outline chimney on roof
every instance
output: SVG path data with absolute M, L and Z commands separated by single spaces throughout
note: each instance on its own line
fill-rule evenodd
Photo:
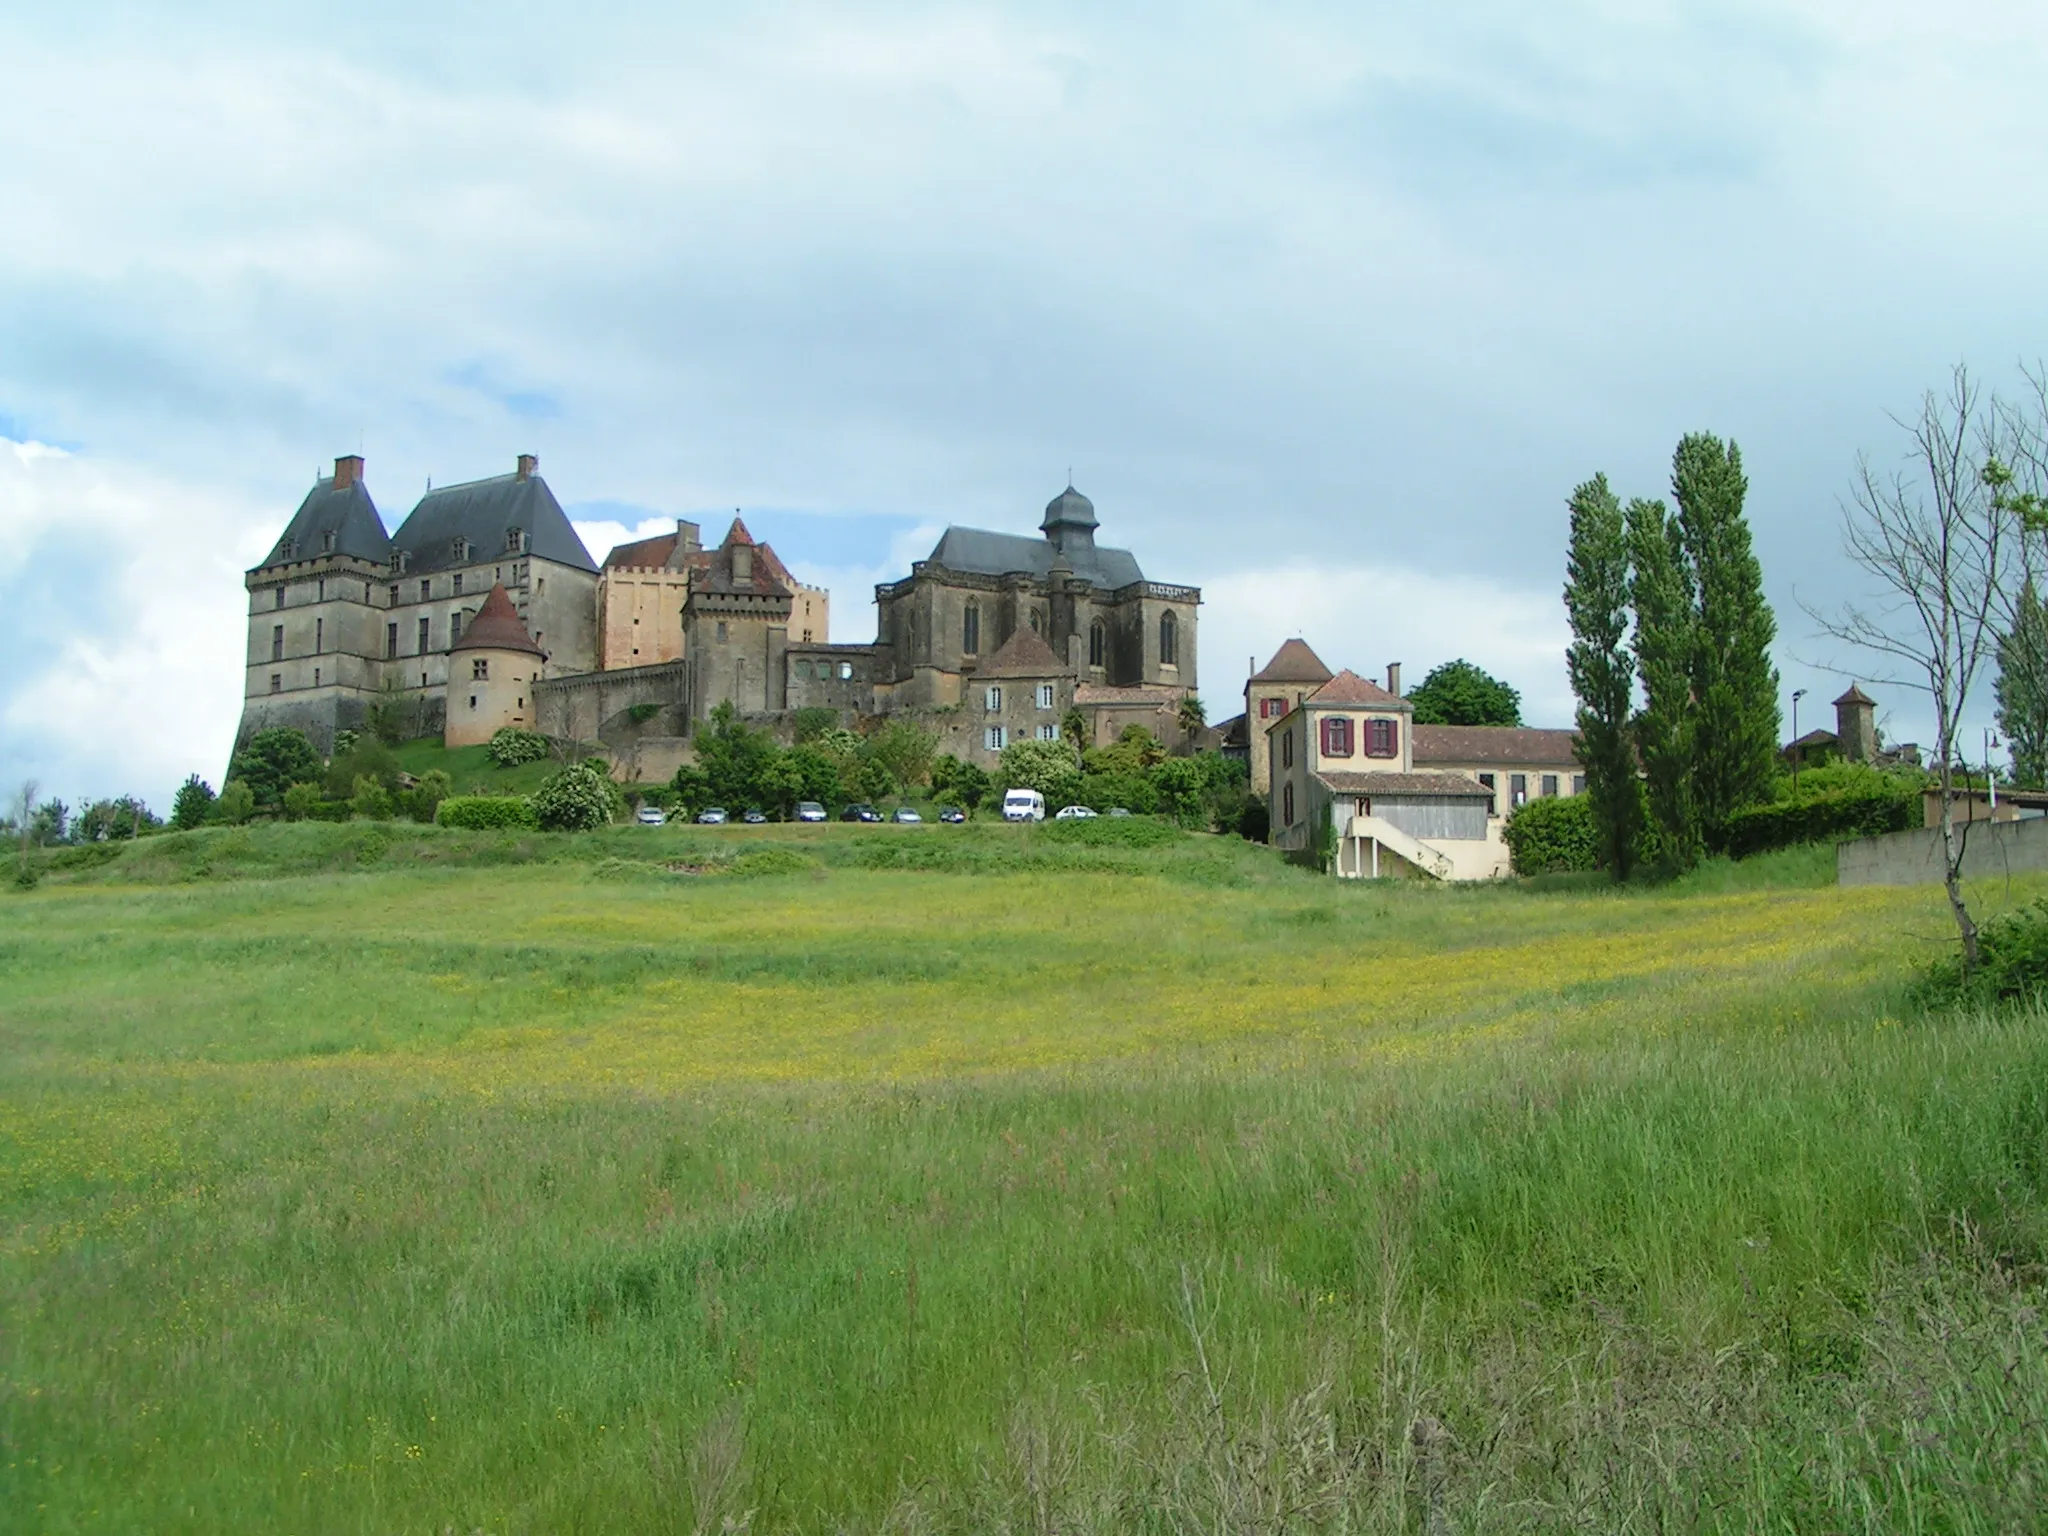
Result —
M 530 454 L 522 454 L 517 457 L 517 478 L 522 481 L 531 479 L 537 468 L 537 456 Z
M 336 457 L 333 481 L 333 488 L 337 490 L 345 489 L 361 481 L 363 477 L 364 458 L 360 454 Z
M 1387 691 L 1398 697 L 1401 693 L 1401 664 L 1397 662 L 1387 664 Z
M 700 526 L 696 522 L 679 518 L 676 520 L 677 532 L 677 552 L 693 552 L 701 548 Z
M 750 543 L 734 542 L 731 547 L 732 574 L 736 584 L 751 584 L 753 548 Z

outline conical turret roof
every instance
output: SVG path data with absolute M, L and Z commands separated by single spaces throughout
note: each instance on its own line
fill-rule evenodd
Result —
M 532 638 L 504 586 L 500 584 L 493 587 L 476 615 L 449 650 L 491 650 L 521 652 L 544 658 L 546 654 Z

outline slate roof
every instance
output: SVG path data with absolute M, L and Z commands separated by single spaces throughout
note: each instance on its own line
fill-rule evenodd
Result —
M 976 677 L 1005 677 L 1042 678 L 1066 675 L 1068 669 L 1046 642 L 1028 626 L 1020 626 L 977 671 Z
M 391 547 L 408 555 L 408 572 L 419 574 L 479 563 L 507 553 L 507 530 L 516 527 L 526 532 L 527 554 L 595 574 L 598 568 L 544 480 L 537 473 L 523 477 L 516 473 L 431 490 L 423 497 L 390 540 Z M 455 554 L 454 540 L 464 538 L 472 548 L 467 560 Z
M 1874 706 L 1876 702 L 1864 694 L 1858 685 L 1852 682 L 1851 687 L 1834 701 L 1834 705 L 1855 704 Z
M 1333 674 L 1307 644 L 1301 638 L 1291 638 L 1284 643 L 1264 667 L 1251 676 L 1250 682 L 1311 682 L 1320 684 L 1329 681 Z
M 1418 723 L 1413 726 L 1411 758 L 1418 766 L 1426 762 L 1513 766 L 1518 765 L 1561 765 L 1574 763 L 1577 732 L 1569 730 L 1521 727 L 1435 725 Z
M 1307 698 L 1306 705 L 1314 707 L 1373 707 L 1407 710 L 1412 708 L 1407 700 L 1345 668 Z
M 1343 795 L 1410 796 L 1492 799 L 1493 792 L 1466 775 L 1454 773 L 1340 772 L 1319 772 L 1314 775 L 1333 791 Z
M 307 560 L 328 552 L 349 555 L 376 563 L 388 563 L 392 545 L 372 499 L 360 478 L 338 491 L 331 476 L 316 481 L 265 560 L 256 569 L 293 560 Z M 326 550 L 324 535 L 333 532 L 336 542 L 333 551 Z
M 1093 529 L 1099 525 L 1092 502 L 1069 484 L 1061 494 L 1048 503 L 1040 527 L 1047 531 L 1059 526 Z
M 460 638 L 450 647 L 450 651 L 479 650 L 517 651 L 544 658 L 546 654 L 532 638 L 503 584 L 493 586 L 474 618 L 469 621 Z
M 1043 579 L 1050 575 L 1057 550 L 1048 539 L 949 526 L 929 555 L 927 564 L 960 573 L 994 576 L 1022 573 Z M 1105 589 L 1116 589 L 1145 579 L 1131 551 L 1107 547 L 1075 545 L 1065 553 L 1074 575 Z

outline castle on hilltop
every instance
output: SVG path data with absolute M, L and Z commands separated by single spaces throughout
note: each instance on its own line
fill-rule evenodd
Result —
M 405 737 L 439 734 L 452 746 L 482 741 L 507 724 L 603 746 L 634 775 L 662 775 L 686 754 L 688 735 L 722 703 L 772 727 L 800 708 L 831 708 L 847 721 L 905 712 L 941 735 L 941 749 L 986 765 L 1017 739 L 1056 739 L 1068 710 L 1081 710 L 1093 740 L 1108 741 L 1135 722 L 1172 741 L 1179 703 L 1196 690 L 1197 588 L 1148 581 L 1130 551 L 1097 545 L 1094 506 L 1070 485 L 1046 507 L 1039 539 L 952 526 L 905 578 L 877 586 L 878 636 L 872 643 L 832 644 L 827 594 L 799 582 L 737 516 L 719 546 L 703 547 L 697 524 L 679 520 L 675 534 L 618 546 L 596 563 L 528 454 L 509 475 L 430 490 L 388 535 L 364 479 L 364 459 L 351 454 L 315 483 L 266 559 L 247 573 L 249 635 L 240 741 L 269 726 L 297 726 L 325 753 L 339 730 L 364 730 L 377 711 Z

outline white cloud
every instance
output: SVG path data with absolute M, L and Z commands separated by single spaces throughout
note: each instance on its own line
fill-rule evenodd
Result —
M 137 791 L 162 811 L 177 783 L 194 770 L 217 782 L 238 720 L 246 629 L 239 579 L 273 535 L 258 512 L 203 489 L 34 443 L 0 439 L 0 598 L 18 625 L 53 614 L 69 618 L 54 636 L 30 636 L 17 628 L 9 640 L 20 668 L 0 699 L 0 774 L 40 778 L 46 793 L 82 799 Z

